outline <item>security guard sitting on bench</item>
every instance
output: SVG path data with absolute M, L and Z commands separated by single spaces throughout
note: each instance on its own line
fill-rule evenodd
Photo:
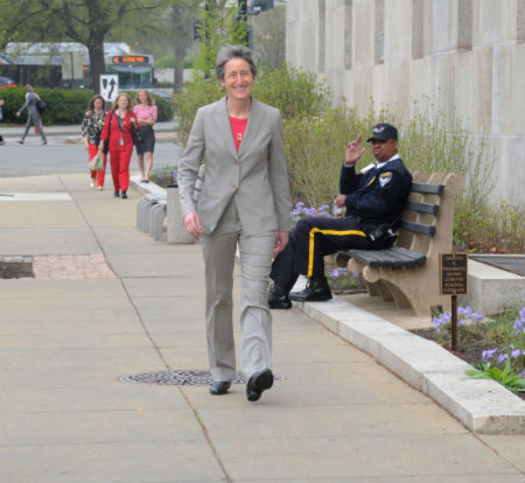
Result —
M 341 194 L 336 197 L 335 204 L 338 208 L 346 207 L 346 214 L 345 218 L 307 217 L 300 220 L 291 233 L 288 245 L 274 260 L 270 277 L 275 282 L 269 294 L 268 302 L 271 309 L 287 309 L 291 307 L 290 299 L 298 301 L 325 301 L 332 298 L 331 291 L 324 273 L 324 256 L 345 249 L 381 249 L 391 247 L 396 239 L 395 233 L 401 218 L 401 214 L 408 196 L 412 181 L 412 177 L 398 154 L 398 133 L 395 127 L 387 123 L 380 123 L 373 127 L 371 137 L 366 141 L 372 143 L 372 151 L 377 163 L 364 168 L 358 175 L 355 170 L 355 164 L 362 156 L 365 151 L 361 146 L 361 135 L 347 145 L 345 160 L 341 169 L 339 185 Z M 300 274 L 306 275 L 308 279 L 307 287 L 299 292 L 289 293 Z

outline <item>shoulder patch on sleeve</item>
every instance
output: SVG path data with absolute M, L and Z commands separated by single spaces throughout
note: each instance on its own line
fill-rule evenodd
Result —
M 381 186 L 382 187 L 383 187 L 391 181 L 393 174 L 392 176 L 392 172 L 383 172 L 385 173 L 381 173 L 379 177 L 379 182 Z

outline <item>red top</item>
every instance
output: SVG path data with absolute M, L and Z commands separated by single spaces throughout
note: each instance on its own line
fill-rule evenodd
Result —
M 238 151 L 243 138 L 245 133 L 248 120 L 247 118 L 243 119 L 233 118 L 235 117 L 229 117 L 233 136 L 235 143 L 237 151 Z
M 125 145 L 133 144 L 133 139 L 131 135 L 131 114 L 126 111 L 122 124 L 122 132 L 119 126 L 116 113 L 113 111 L 109 111 L 106 116 L 103 129 L 101 135 L 101 140 L 104 141 L 108 138 L 108 128 L 110 120 L 112 117 L 109 140 L 109 151 L 115 151 L 120 149 L 120 138 L 122 137 Z M 136 129 L 141 129 L 138 125 Z

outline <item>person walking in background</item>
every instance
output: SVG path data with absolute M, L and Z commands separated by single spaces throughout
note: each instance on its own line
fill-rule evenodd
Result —
M 33 124 L 40 135 L 42 139 L 42 144 L 47 144 L 47 139 L 43 130 L 39 111 L 37 105 L 37 103 L 40 99 L 38 95 L 34 92 L 32 85 L 27 84 L 25 87 L 26 94 L 25 95 L 25 104 L 20 108 L 16 114 L 18 118 L 23 111 L 27 109 L 28 115 L 23 135 L 20 140 L 16 141 L 20 144 L 24 144 L 30 128 Z
M 3 115 L 2 106 L 3 106 L 5 102 L 3 98 L 0 97 L 0 121 L 3 120 Z M 4 138 L 0 135 L 0 145 L 4 145 L 5 143 L 5 142 Z
M 136 147 L 138 158 L 138 162 L 142 177 L 141 182 L 148 183 L 153 164 L 153 155 L 155 143 L 155 135 L 153 130 L 153 126 L 157 120 L 157 108 L 152 97 L 148 91 L 144 89 L 137 92 L 133 114 L 141 128 L 141 135 L 143 142 L 138 143 Z M 146 157 L 146 168 L 144 165 L 144 154 Z
M 111 169 L 114 186 L 114 196 L 126 199 L 129 182 L 129 168 L 134 142 L 133 144 L 132 128 L 141 129 L 136 125 L 136 121 L 132 114 L 132 105 L 130 97 L 124 93 L 118 96 L 113 105 L 112 109 L 106 116 L 99 146 L 99 150 L 104 148 L 104 142 L 108 142 Z
M 240 306 L 241 328 L 240 362 L 242 371 L 247 378 L 246 393 L 248 401 L 257 401 L 263 392 L 273 386 L 271 335 L 271 315 L 267 301 L 270 268 L 273 256 L 282 251 L 287 244 L 290 227 L 290 194 L 287 164 L 282 141 L 282 120 L 278 110 L 250 97 L 257 71 L 250 50 L 242 45 L 222 48 L 217 57 L 216 74 L 226 92 L 226 97 L 198 110 L 178 172 L 179 192 L 186 230 L 195 237 L 201 236 L 205 266 L 206 292 L 206 319 L 209 363 L 213 381 L 209 389 L 212 396 L 228 393 L 236 367 L 232 317 L 233 272 L 236 248 L 239 247 L 241 265 L 242 291 Z M 193 200 L 194 185 L 204 155 L 206 164 L 202 191 L 197 205 Z
M 88 109 L 83 119 L 81 126 L 82 138 L 90 160 L 96 156 L 99 150 L 100 141 L 106 115 L 105 110 L 105 101 L 101 95 L 96 95 L 89 101 Z M 90 184 L 93 189 L 95 186 L 95 181 L 98 191 L 103 189 L 107 159 L 107 154 L 103 154 L 103 169 L 96 171 L 90 170 Z

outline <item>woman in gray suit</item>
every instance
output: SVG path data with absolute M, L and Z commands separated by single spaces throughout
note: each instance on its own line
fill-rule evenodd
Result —
M 179 193 L 186 231 L 202 240 L 206 280 L 206 317 L 209 363 L 213 381 L 210 387 L 210 394 L 219 395 L 228 393 L 236 367 L 232 317 L 233 269 L 237 244 L 239 248 L 242 276 L 240 366 L 247 380 L 246 394 L 249 401 L 258 401 L 263 391 L 273 386 L 271 343 L 271 317 L 267 301 L 268 286 L 272 257 L 281 252 L 287 244 L 290 227 L 290 198 L 287 165 L 282 142 L 282 123 L 279 111 L 254 99 L 251 92 L 257 71 L 250 50 L 243 46 L 228 46 L 219 51 L 216 63 L 216 73 L 227 95 L 217 102 L 200 108 L 197 113 L 178 172 Z M 205 155 L 204 182 L 199 200 L 195 202 L 192 198 L 197 173 Z
M 37 107 L 37 102 L 39 98 L 31 85 L 27 84 L 25 87 L 26 94 L 25 95 L 25 104 L 20 108 L 16 114 L 18 118 L 26 108 L 28 112 L 28 117 L 25 126 L 25 131 L 18 143 L 23 144 L 31 126 L 34 125 L 42 139 L 42 144 L 47 144 L 47 139 L 44 133 L 41 122 L 40 114 Z

